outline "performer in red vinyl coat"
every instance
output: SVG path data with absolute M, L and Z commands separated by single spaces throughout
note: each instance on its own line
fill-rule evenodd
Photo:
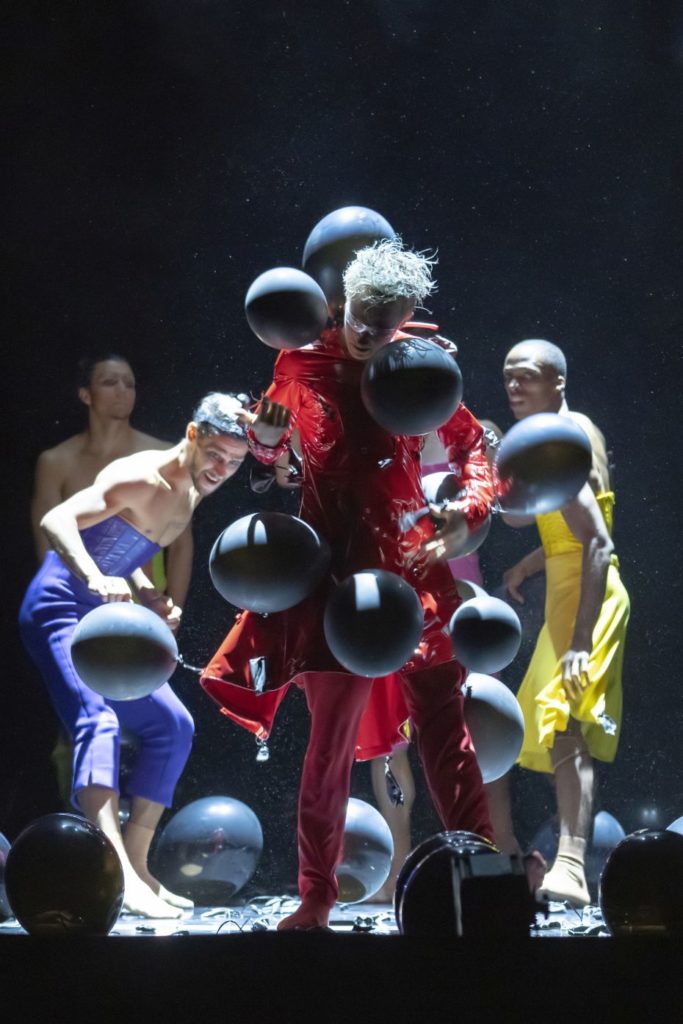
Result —
M 229 717 L 265 739 L 290 682 L 304 687 L 311 716 L 311 730 L 299 795 L 299 883 L 302 905 L 280 928 L 325 927 L 337 895 L 335 868 L 340 859 L 352 761 L 387 754 L 401 737 L 400 728 L 409 718 L 434 804 L 446 829 L 467 829 L 489 838 L 492 834 L 481 777 L 464 719 L 461 688 L 466 671 L 454 660 L 447 623 L 460 601 L 447 561 L 467 533 L 485 518 L 494 493 L 480 425 L 463 404 L 438 431 L 453 471 L 461 477 L 461 497 L 445 510 L 437 534 L 431 517 L 424 516 L 409 530 L 402 529 L 404 515 L 424 507 L 420 467 L 421 437 L 394 436 L 375 423 L 362 404 L 359 384 L 365 362 L 379 345 L 391 342 L 432 288 L 431 261 L 389 240 L 360 251 L 345 273 L 345 324 L 324 330 L 319 340 L 301 349 L 279 353 L 273 381 L 263 402 L 274 426 L 252 432 L 251 447 L 258 460 L 283 467 L 288 441 L 295 430 L 303 464 L 301 517 L 326 538 L 333 552 L 330 579 L 310 597 L 290 610 L 265 616 L 243 611 L 201 677 L 202 686 Z M 326 645 L 322 623 L 327 594 L 334 582 L 369 567 L 389 570 L 408 581 L 420 597 L 425 617 L 422 638 L 410 661 L 397 673 L 377 680 L 350 674 L 335 659 Z

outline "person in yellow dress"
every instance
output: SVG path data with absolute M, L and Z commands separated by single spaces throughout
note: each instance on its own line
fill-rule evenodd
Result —
M 612 763 L 615 757 L 621 729 L 622 699 L 621 678 L 625 636 L 629 615 L 629 598 L 620 576 L 611 536 L 614 502 L 604 436 L 588 417 L 569 410 L 565 397 L 566 361 L 561 349 L 549 342 L 535 339 L 515 344 L 504 361 L 504 383 L 513 415 L 518 420 L 540 412 L 553 412 L 573 418 L 584 430 L 592 443 L 593 463 L 589 480 L 574 500 L 558 511 L 535 517 L 542 544 L 504 574 L 504 581 L 511 596 L 520 603 L 524 600 L 519 588 L 526 578 L 544 570 L 546 574 L 545 621 L 517 696 L 523 711 L 526 728 L 519 763 L 526 768 L 554 776 L 560 831 L 557 857 L 539 886 L 539 895 L 581 907 L 590 902 L 584 867 L 585 852 L 592 822 L 594 759 Z M 508 782 L 505 778 L 487 787 L 496 843 L 505 852 L 521 852 L 512 827 Z M 534 522 L 534 518 L 505 516 L 512 526 Z

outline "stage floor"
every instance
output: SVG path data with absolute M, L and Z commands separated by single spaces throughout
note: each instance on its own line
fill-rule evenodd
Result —
M 244 904 L 225 907 L 195 907 L 193 911 L 185 911 L 180 919 L 172 920 L 151 920 L 123 912 L 108 937 L 151 937 L 234 934 L 256 932 L 275 931 L 280 920 L 297 908 L 299 901 L 288 896 L 262 896 Z M 563 904 L 550 903 L 547 915 L 538 912 L 535 924 L 530 931 L 530 937 L 553 938 L 591 936 L 608 936 L 599 907 L 591 905 L 583 910 L 574 910 Z M 330 927 L 335 932 L 343 934 L 366 934 L 385 936 L 399 934 L 392 906 L 388 904 L 370 903 L 337 904 L 330 919 Z M 0 935 L 27 935 L 24 930 L 14 918 L 0 924 Z

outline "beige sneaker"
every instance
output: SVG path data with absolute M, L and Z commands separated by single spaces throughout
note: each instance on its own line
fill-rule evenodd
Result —
M 590 897 L 585 876 L 584 865 L 586 839 L 569 836 L 560 836 L 557 855 L 551 870 L 546 874 L 538 891 L 538 897 L 553 901 L 567 902 L 578 908 L 587 906 L 590 902 Z

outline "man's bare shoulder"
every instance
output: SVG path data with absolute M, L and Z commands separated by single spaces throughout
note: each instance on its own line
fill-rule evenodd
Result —
M 45 466 L 57 468 L 61 466 L 66 466 L 72 463 L 74 459 L 79 458 L 83 453 L 87 437 L 82 433 L 69 437 L 55 446 L 44 450 L 38 455 L 38 462 Z

